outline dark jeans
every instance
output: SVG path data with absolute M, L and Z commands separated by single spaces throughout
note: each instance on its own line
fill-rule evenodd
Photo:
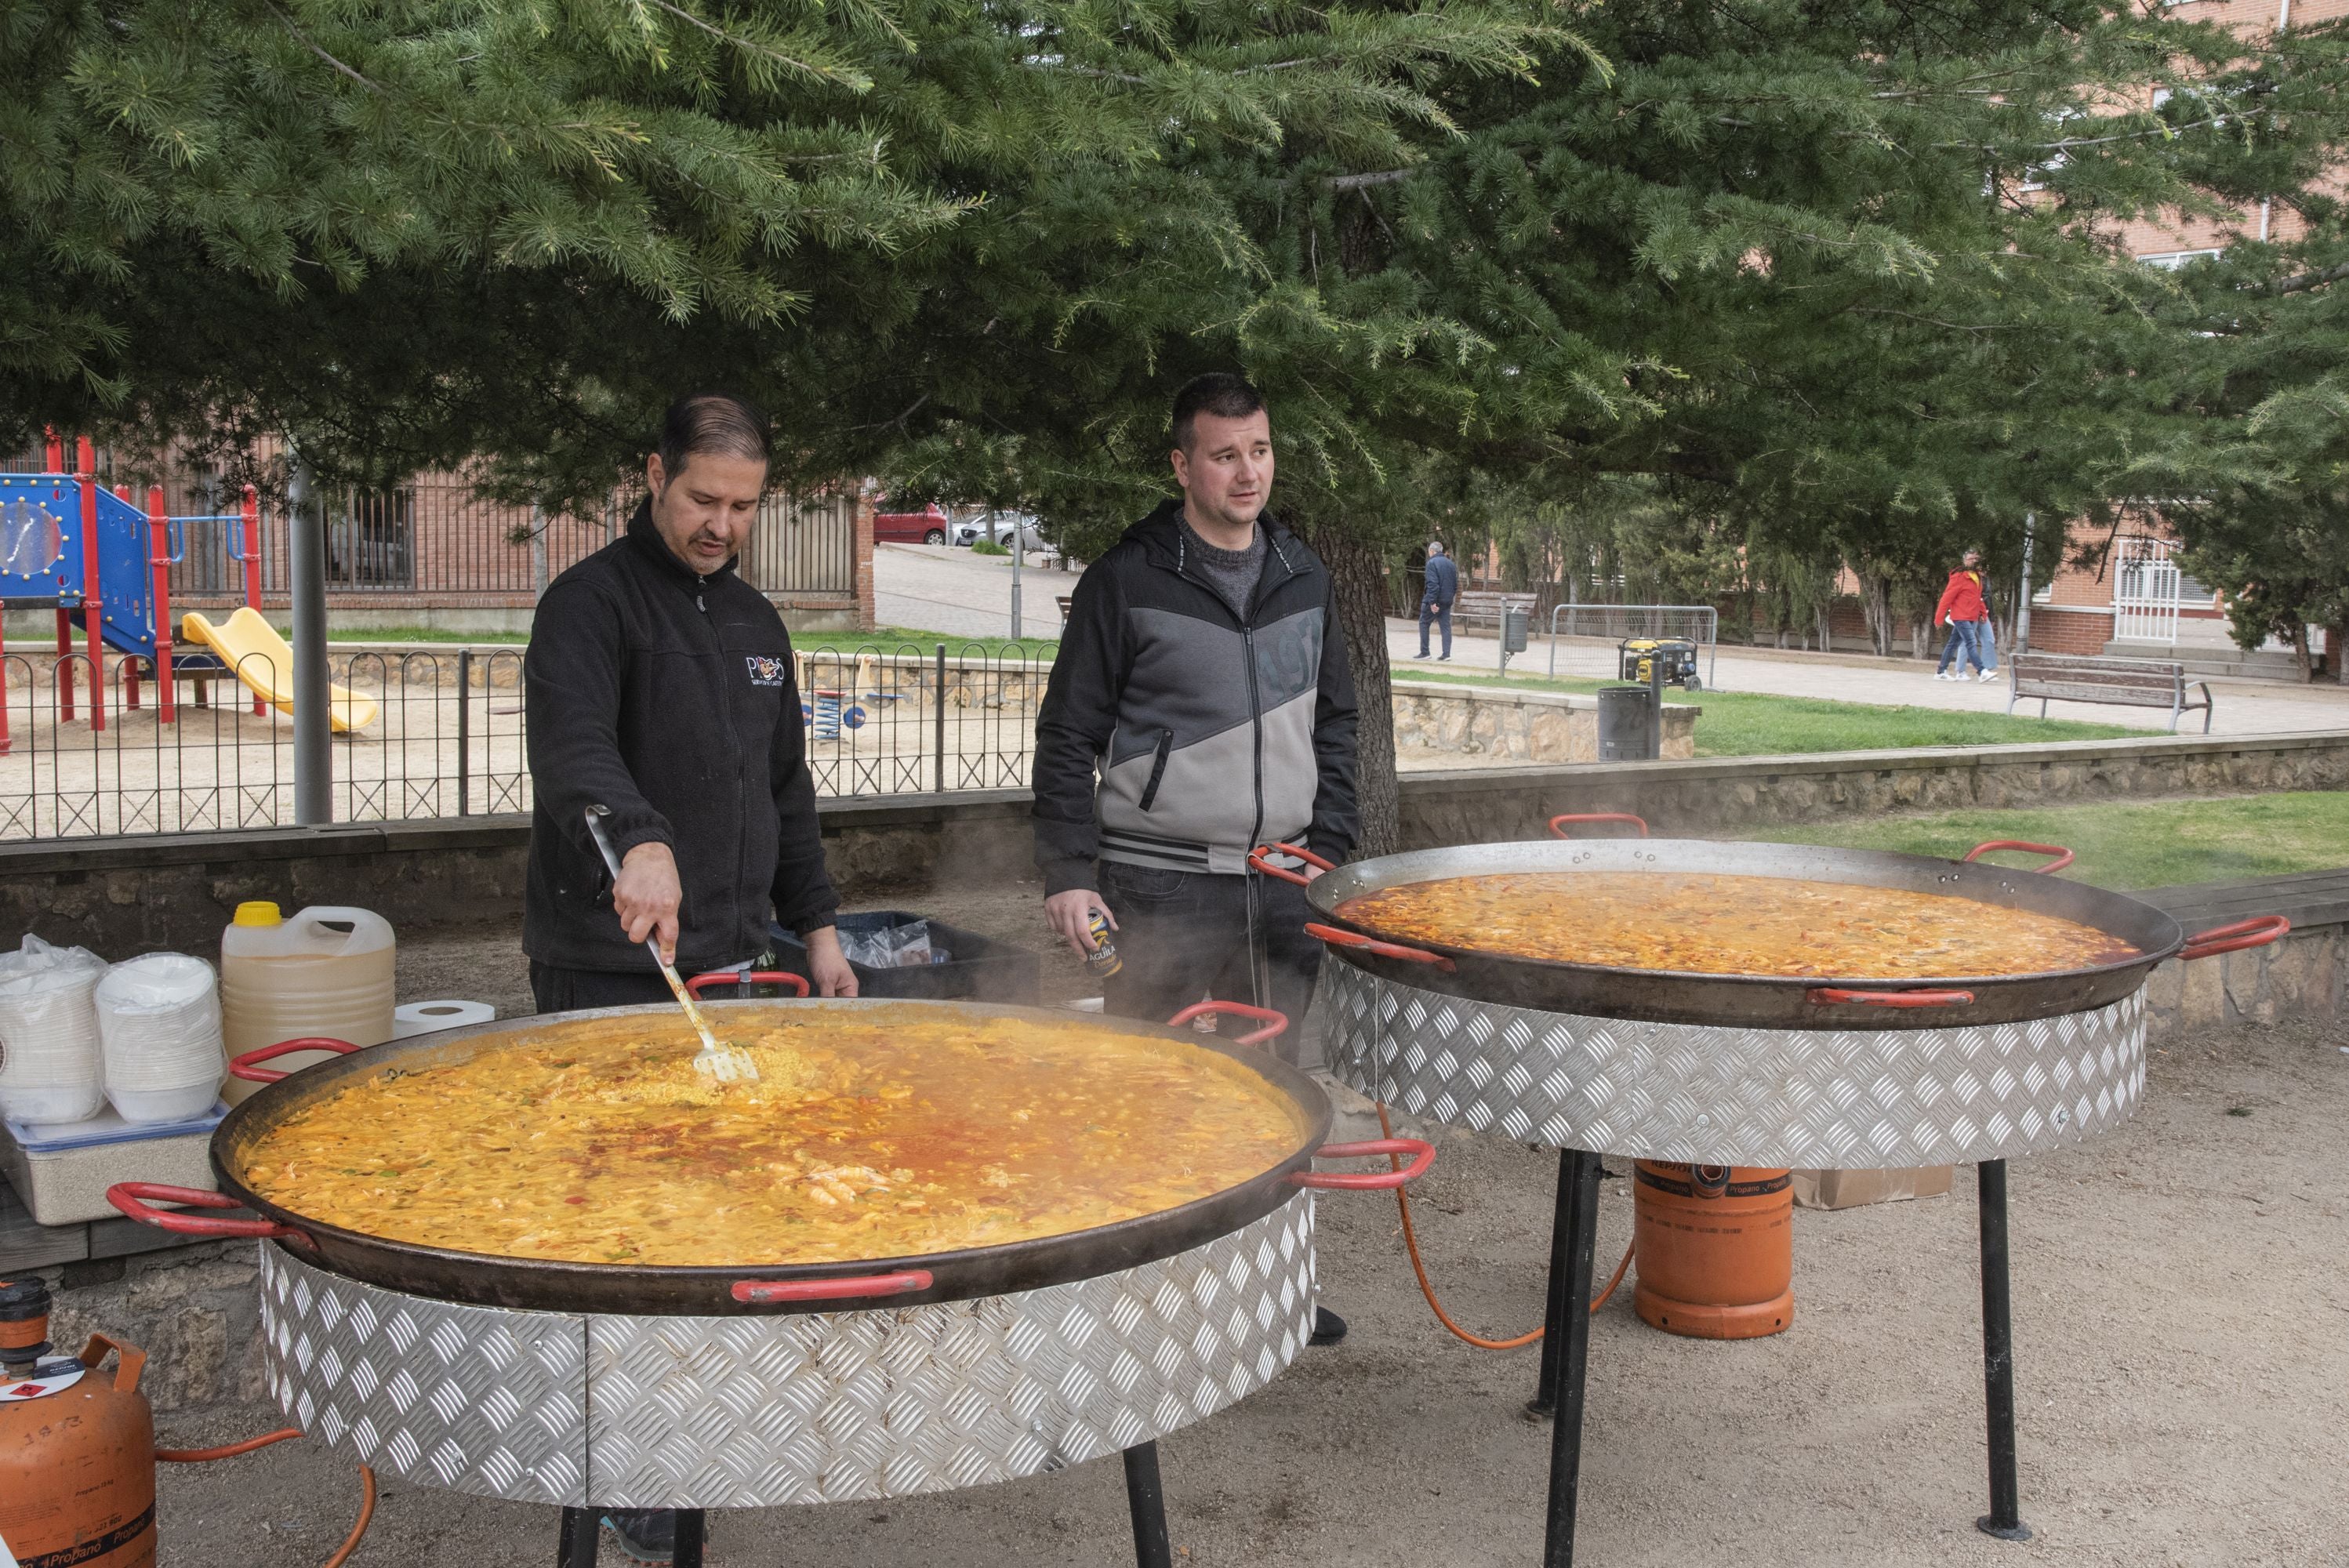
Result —
M 1977 670 L 1992 670 L 1996 668 L 1996 655 L 1986 621 L 1951 621 L 1949 634 L 1936 673 L 1948 670 L 1954 661 L 1961 675 L 1964 675 L 1969 660 Z
M 1123 967 L 1103 984 L 1107 1013 L 1159 1024 L 1193 1002 L 1210 998 L 1265 1005 L 1288 1015 L 1291 1026 L 1273 1046 L 1291 1063 L 1304 1062 L 1302 1032 L 1322 955 L 1322 944 L 1301 929 L 1315 915 L 1300 887 L 1273 878 L 1174 871 L 1104 861 L 1099 866 L 1099 890 L 1119 923 L 1113 939 Z M 1251 976 L 1247 885 L 1257 882 L 1262 941 L 1268 954 L 1268 995 L 1258 997 Z M 1226 1037 L 1246 1032 L 1248 1026 L 1224 1019 L 1218 1030 Z
M 1420 656 L 1424 657 L 1429 654 L 1429 633 L 1432 621 L 1440 625 L 1442 653 L 1446 659 L 1452 651 L 1452 634 L 1451 620 L 1453 604 L 1451 601 L 1436 602 L 1431 599 L 1423 599 L 1419 613 Z

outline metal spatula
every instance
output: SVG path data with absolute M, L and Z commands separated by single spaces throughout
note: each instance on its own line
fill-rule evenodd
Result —
M 673 965 L 663 958 L 657 936 L 646 944 L 677 1000 L 699 1037 L 702 1045 L 692 1064 L 696 1071 L 721 1081 L 755 1080 L 760 1077 L 755 1061 L 745 1052 L 719 1046 L 701 1012 Z M 585 814 L 590 833 L 616 883 L 620 874 L 620 864 L 605 832 L 602 819 L 609 814 L 606 806 L 589 806 Z

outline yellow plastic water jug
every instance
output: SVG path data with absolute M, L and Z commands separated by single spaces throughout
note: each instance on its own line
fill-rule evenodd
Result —
M 396 939 L 391 924 L 369 910 L 315 905 L 285 918 L 274 903 L 241 903 L 222 939 L 220 989 L 223 1044 L 229 1057 L 284 1040 L 320 1035 L 367 1047 L 391 1039 L 394 1026 Z M 305 1051 L 272 1060 L 267 1066 L 290 1072 L 334 1058 L 332 1052 Z M 263 1087 L 232 1077 L 224 1080 L 222 1095 L 233 1105 Z

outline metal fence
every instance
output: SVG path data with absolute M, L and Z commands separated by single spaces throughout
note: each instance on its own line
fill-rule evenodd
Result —
M 1609 679 L 1620 678 L 1619 643 L 1635 638 L 1683 639 L 1695 643 L 1705 663 L 1703 680 L 1707 686 L 1715 686 L 1713 663 L 1718 645 L 1718 612 L 1706 605 L 1563 604 L 1554 607 L 1550 617 L 1548 674 L 1558 676 L 1561 643 L 1567 646 L 1570 675 L 1598 675 Z
M 388 490 L 342 489 L 326 497 L 326 572 L 328 592 L 342 603 L 401 600 L 435 607 L 527 605 L 552 578 L 617 537 L 642 494 L 636 485 L 621 485 L 598 507 L 558 514 L 484 496 L 466 472 L 431 472 Z M 853 594 L 855 590 L 855 502 L 846 490 L 823 490 L 800 496 L 777 490 L 763 500 L 742 564 L 744 579 L 763 592 Z M 243 601 L 245 580 L 238 528 L 224 524 L 187 527 L 170 576 L 172 600 L 201 610 Z M 243 488 L 202 466 L 174 460 L 160 475 L 167 512 L 176 518 L 221 518 L 237 511 Z M 264 497 L 261 511 L 261 590 L 267 605 L 286 603 L 290 567 L 284 509 Z M 96 453 L 97 478 L 109 489 L 131 471 L 102 447 Z M 46 455 L 36 451 L 0 458 L 0 471 L 46 472 Z M 135 503 L 145 506 L 147 485 L 142 480 L 131 488 Z
M 291 710 L 252 692 L 291 693 L 294 674 L 256 656 L 241 666 L 251 686 L 224 672 L 181 674 L 165 719 L 164 693 L 129 657 L 109 655 L 98 671 L 106 686 L 102 726 L 91 723 L 92 666 L 87 656 L 0 656 L 6 696 L 0 707 L 0 841 L 122 834 L 203 832 L 287 825 L 295 820 L 295 765 Z M 980 645 L 874 645 L 802 653 L 799 670 L 811 770 L 820 796 L 844 797 L 1024 787 L 1028 783 L 1035 713 L 1050 670 L 1050 657 L 992 654 Z M 529 810 L 532 802 L 518 647 L 336 653 L 330 661 L 334 820 L 341 822 L 428 820 Z

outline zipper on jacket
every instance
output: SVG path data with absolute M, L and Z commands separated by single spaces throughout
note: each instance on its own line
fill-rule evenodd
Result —
M 1162 733 L 1152 771 L 1138 801 L 1138 809 L 1145 814 L 1151 810 L 1159 789 L 1171 753 L 1174 734 L 1170 727 Z
M 1174 574 L 1204 590 L 1213 601 L 1233 617 L 1242 634 L 1249 697 L 1252 742 L 1252 779 L 1255 812 L 1248 836 L 1248 851 L 1252 851 L 1261 837 L 1264 810 L 1262 771 L 1263 742 L 1260 694 L 1253 645 L 1254 615 L 1268 595 L 1261 572 L 1246 616 L 1234 612 L 1215 587 L 1188 572 L 1185 544 L 1178 531 Z M 1258 523 L 1266 529 L 1268 561 L 1279 560 L 1286 578 L 1299 574 L 1268 524 Z M 1156 772 L 1140 809 L 1146 811 L 1155 792 Z
M 735 863 L 739 869 L 747 857 L 747 829 L 749 808 L 741 798 L 742 763 L 738 730 L 734 720 L 724 645 L 714 623 L 709 621 L 706 600 L 707 577 L 697 574 L 696 603 L 706 623 L 717 657 L 719 712 L 733 766 L 732 784 L 737 795 L 738 841 Z M 738 872 L 734 887 L 731 929 L 738 934 L 743 924 Z

